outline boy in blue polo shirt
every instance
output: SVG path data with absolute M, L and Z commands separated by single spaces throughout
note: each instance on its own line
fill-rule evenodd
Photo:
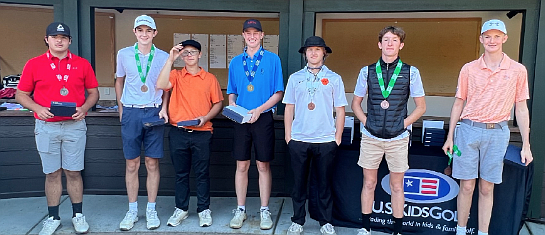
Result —
M 285 129 L 285 139 L 288 145 L 294 177 L 294 185 L 292 196 L 294 214 L 292 218 L 292 224 L 288 230 L 287 235 L 298 235 L 302 232 L 306 214 L 305 207 L 307 196 L 307 186 L 310 168 L 314 169 L 310 177 L 317 179 L 316 192 L 319 198 L 317 202 L 318 218 L 322 234 L 336 234 L 334 228 L 331 224 L 332 220 L 332 197 L 331 192 L 332 166 L 337 148 L 341 141 L 345 118 L 345 107 L 347 103 L 343 82 L 341 76 L 330 70 L 323 64 L 328 54 L 333 52 L 321 37 L 313 36 L 306 39 L 305 44 L 299 50 L 305 57 L 307 64 L 304 68 L 294 73 L 290 76 L 283 101 L 286 105 L 284 117 Z M 334 110 L 336 114 L 336 121 L 333 115 Z
M 239 105 L 249 110 L 252 116 L 248 124 L 234 124 L 235 141 L 233 153 L 234 157 L 237 161 L 237 166 L 235 178 L 235 184 L 238 207 L 233 218 L 230 223 L 230 228 L 240 228 L 246 218 L 245 202 L 248 183 L 248 170 L 250 165 L 252 141 L 255 149 L 256 161 L 259 174 L 259 183 L 261 203 L 261 218 L 260 229 L 271 229 L 273 224 L 268 207 L 270 195 L 272 179 L 269 162 L 274 159 L 274 127 L 273 114 L 276 104 L 281 100 L 284 89 L 281 64 L 278 56 L 272 52 L 266 51 L 260 46 L 264 35 L 260 22 L 255 19 L 247 19 L 243 25 L 243 35 L 246 45 L 244 52 L 230 61 L 227 91 L 229 95 L 229 105 L 234 106 Z
M 138 171 L 141 163 L 140 158 L 141 149 L 143 144 L 145 151 L 145 163 L 148 175 L 146 184 L 148 193 L 148 202 L 146 211 L 147 229 L 156 229 L 161 225 L 155 209 L 156 198 L 160 180 L 159 159 L 163 157 L 164 126 L 143 127 L 143 118 L 158 117 L 163 118 L 167 123 L 168 119 L 167 110 L 168 94 L 156 88 L 156 81 L 163 66 L 168 58 L 169 54 L 155 47 L 152 42 L 157 33 L 154 19 L 146 15 L 141 15 L 135 19 L 133 31 L 137 39 L 135 45 L 121 49 L 117 56 L 117 77 L 115 86 L 121 124 L 121 132 L 123 143 L 123 150 L 126 161 L 126 184 L 129 203 L 129 210 L 120 224 L 120 230 L 127 231 L 131 229 L 138 220 L 138 211 L 137 200 L 139 185 Z

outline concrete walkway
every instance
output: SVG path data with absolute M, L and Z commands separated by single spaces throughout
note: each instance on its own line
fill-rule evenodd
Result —
M 269 230 L 259 230 L 259 223 L 260 219 L 259 214 L 260 203 L 259 198 L 253 197 L 247 199 L 247 212 L 248 218 L 241 229 L 231 229 L 228 225 L 233 215 L 232 211 L 236 206 L 236 198 L 212 197 L 210 208 L 212 212 L 213 226 L 203 228 L 198 226 L 198 216 L 196 212 L 196 197 L 190 199 L 189 217 L 176 227 L 171 227 L 166 225 L 167 220 L 173 213 L 175 205 L 173 196 L 158 196 L 156 208 L 162 225 L 156 230 L 146 230 L 145 210 L 147 201 L 146 197 L 139 197 L 139 219 L 134 228 L 127 232 L 119 231 L 119 224 L 128 209 L 127 197 L 118 195 L 85 195 L 83 202 L 83 211 L 90 226 L 90 234 L 102 234 L 121 233 L 129 235 L 138 234 L 154 235 L 179 234 L 205 235 L 218 234 L 285 234 L 291 223 L 292 207 L 291 198 L 271 198 L 269 206 L 275 226 Z M 0 200 L 0 235 L 17 235 L 38 234 L 42 227 L 42 222 L 47 215 L 46 197 L 35 197 L 33 198 L 24 198 L 4 199 Z M 71 220 L 71 204 L 68 196 L 64 195 L 61 200 L 60 213 L 62 227 L 54 234 L 75 234 Z M 304 230 L 305 235 L 319 235 L 319 223 L 309 218 L 307 213 L 307 218 Z M 337 235 L 356 235 L 358 230 L 353 228 L 336 227 Z M 384 233 L 374 233 L 372 235 L 387 235 Z
M 157 230 L 146 230 L 145 210 L 147 201 L 146 197 L 139 197 L 139 220 L 129 232 L 119 231 L 119 224 L 128 209 L 127 197 L 119 195 L 84 195 L 83 211 L 90 226 L 90 234 L 103 234 L 120 233 L 130 235 L 159 235 L 182 234 L 201 235 L 224 234 L 273 234 L 284 235 L 291 224 L 290 218 L 293 214 L 291 199 L 279 197 L 271 198 L 269 206 L 275 226 L 269 230 L 259 230 L 259 212 L 260 203 L 259 198 L 251 197 L 247 199 L 247 214 L 248 218 L 241 229 L 232 229 L 228 226 L 233 214 L 232 212 L 236 205 L 236 198 L 212 197 L 211 204 L 213 226 L 203 228 L 198 226 L 198 217 L 196 211 L 196 197 L 190 199 L 189 217 L 176 227 L 167 226 L 166 222 L 173 212 L 175 204 L 173 196 L 160 196 L 157 200 L 157 211 L 162 224 Z M 47 215 L 46 197 L 32 197 L 28 198 L 0 199 L 0 235 L 19 235 L 38 234 L 42 227 L 42 222 Z M 71 220 L 72 209 L 68 196 L 64 195 L 61 199 L 60 214 L 62 227 L 54 234 L 75 234 Z M 528 235 L 545 234 L 545 224 L 526 222 L 519 235 Z M 304 235 L 320 235 L 318 222 L 310 219 L 307 213 L 306 223 L 304 227 Z M 357 229 L 341 227 L 335 227 L 337 235 L 357 235 Z M 386 235 L 388 234 L 374 231 L 372 235 Z

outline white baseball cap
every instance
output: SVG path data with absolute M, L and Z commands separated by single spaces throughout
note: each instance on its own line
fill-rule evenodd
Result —
M 481 30 L 481 34 L 489 30 L 498 30 L 504 33 L 504 34 L 508 34 L 507 33 L 506 27 L 503 21 L 496 19 L 491 19 L 493 20 L 489 20 L 484 23 Z
M 135 28 L 142 25 L 145 25 L 155 30 L 156 30 L 156 25 L 153 18 L 147 15 L 140 15 L 142 16 L 138 16 L 135 20 L 133 29 L 134 28 Z

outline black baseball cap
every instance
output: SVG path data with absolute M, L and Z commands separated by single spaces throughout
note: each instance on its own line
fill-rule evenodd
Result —
M 249 28 L 254 28 L 259 31 L 262 31 L 262 27 L 260 21 L 256 19 L 248 19 L 244 22 L 243 27 L 243 32 Z
M 305 41 L 304 45 L 300 48 L 298 52 L 300 53 L 304 53 L 306 47 L 324 47 L 327 53 L 332 53 L 332 52 L 331 48 L 326 45 L 324 39 L 318 36 L 312 36 L 308 38 Z
M 49 24 L 47 28 L 46 29 L 46 36 L 50 36 L 63 35 L 70 37 L 71 37 L 70 33 L 70 29 L 66 24 L 59 22 L 54 22 L 50 24 Z
M 194 47 L 200 51 L 201 51 L 201 44 L 198 42 L 194 40 L 186 40 L 180 43 L 183 47 L 187 46 L 191 46 Z

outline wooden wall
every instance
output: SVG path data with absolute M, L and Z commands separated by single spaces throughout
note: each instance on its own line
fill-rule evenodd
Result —
M 39 196 L 44 196 L 44 181 L 45 177 L 42 171 L 41 162 L 37 152 L 34 137 L 34 119 L 31 115 L 12 117 L 0 116 L 0 182 L 0 198 Z M 126 194 L 126 190 L 124 178 L 125 172 L 125 161 L 123 156 L 120 132 L 121 127 L 117 116 L 91 116 L 86 118 L 88 128 L 85 161 L 85 169 L 82 173 L 84 184 L 84 194 L 111 194 L 122 195 Z M 236 196 L 234 186 L 234 178 L 236 166 L 231 154 L 234 143 L 232 121 L 221 118 L 213 119 L 214 127 L 211 154 L 211 196 Z M 290 196 L 292 185 L 292 174 L 284 138 L 284 126 L 282 120 L 275 120 L 275 159 L 271 164 L 273 179 L 272 191 L 271 196 Z M 171 127 L 167 127 L 165 131 L 165 157 L 160 161 L 161 179 L 159 190 L 159 195 L 174 195 L 174 173 L 168 149 L 168 132 Z M 248 196 L 259 196 L 258 179 L 258 172 L 253 162 L 249 172 L 249 179 Z M 140 185 L 140 195 L 147 195 L 145 190 L 146 170 L 143 160 L 139 171 Z M 511 132 L 511 143 L 520 147 L 521 143 L 520 133 L 516 132 Z M 420 141 L 420 131 L 416 128 L 412 137 L 414 141 Z M 193 193 L 195 193 L 194 178 L 192 174 L 190 183 Z M 354 139 L 354 144 L 358 146 L 358 140 Z M 356 130 L 359 130 L 359 123 L 356 123 Z M 360 135 L 355 133 L 356 139 Z
M 44 195 L 44 181 L 45 177 L 42 171 L 41 162 L 36 147 L 34 137 L 34 117 L 28 116 L 24 117 L 0 117 L 0 133 L 4 133 L 0 138 L 0 198 L 35 196 Z M 90 194 L 126 194 L 125 179 L 125 161 L 123 156 L 119 122 L 117 117 L 86 117 L 88 131 L 85 161 L 85 169 L 82 173 L 85 193 Z M 211 155 L 211 196 L 235 196 L 234 183 L 234 178 L 236 166 L 231 154 L 233 143 L 233 136 L 232 121 L 225 119 L 215 119 Z M 276 134 L 275 159 L 271 164 L 273 179 L 273 183 L 271 196 L 288 196 L 291 191 L 291 184 L 286 180 L 291 171 L 286 165 L 286 145 L 284 141 L 283 121 L 279 120 L 275 124 Z M 174 195 L 174 172 L 168 149 L 168 132 L 171 127 L 167 127 L 165 133 L 165 157 L 160 161 L 161 179 L 159 195 Z M 253 162 L 249 172 L 249 179 L 248 196 L 259 196 L 257 168 Z M 142 164 L 139 171 L 140 181 L 140 194 L 145 196 L 146 169 L 142 158 Z M 195 191 L 194 178 L 192 173 L 191 186 L 194 193 Z

